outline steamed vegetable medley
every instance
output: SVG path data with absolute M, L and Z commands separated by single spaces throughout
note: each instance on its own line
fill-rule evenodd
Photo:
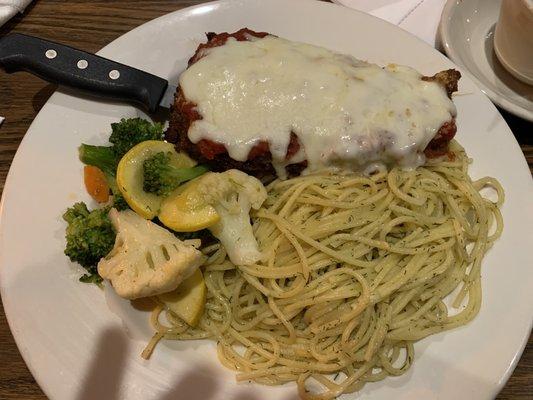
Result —
M 76 203 L 64 213 L 63 218 L 67 223 L 65 254 L 73 261 L 84 267 L 87 272 L 79 281 L 99 284 L 106 278 L 120 296 L 129 299 L 155 296 L 171 311 L 190 325 L 196 325 L 203 312 L 206 296 L 205 284 L 200 267 L 206 259 L 201 251 L 202 241 L 212 235 L 224 246 L 231 261 L 238 265 L 247 265 L 259 261 L 261 254 L 253 234 L 249 213 L 253 209 L 259 209 L 268 194 L 260 181 L 238 170 L 229 170 L 222 173 L 209 172 L 205 166 L 199 165 L 185 154 L 177 152 L 172 144 L 165 142 L 162 125 L 138 118 L 132 118 L 111 124 L 110 146 L 98 146 L 83 144 L 79 147 L 79 158 L 84 165 L 84 181 L 86 189 L 98 206 L 90 211 L 85 203 Z

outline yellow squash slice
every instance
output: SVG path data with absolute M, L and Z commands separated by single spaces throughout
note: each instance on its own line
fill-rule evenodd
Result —
M 181 283 L 178 288 L 171 292 L 159 295 L 158 298 L 174 313 L 188 324 L 193 327 L 197 325 L 200 319 L 203 314 L 206 300 L 206 285 L 201 270 L 197 269 L 192 275 Z
M 196 190 L 197 182 L 195 179 L 177 189 L 162 201 L 158 218 L 165 226 L 178 232 L 194 232 L 211 226 L 217 223 L 221 219 L 215 208 L 205 202 L 202 195 Z

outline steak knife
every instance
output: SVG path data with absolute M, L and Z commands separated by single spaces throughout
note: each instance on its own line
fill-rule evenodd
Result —
M 15 33 L 4 36 L 0 40 L 0 67 L 9 73 L 20 71 L 26 71 L 49 82 L 68 87 L 96 96 L 132 103 L 145 109 L 150 113 L 154 113 L 158 107 L 169 108 L 173 102 L 176 87 L 169 84 L 167 80 L 144 71 L 86 52 L 71 47 L 24 34 Z

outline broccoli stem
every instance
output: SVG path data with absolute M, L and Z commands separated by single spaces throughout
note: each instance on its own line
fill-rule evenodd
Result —
M 82 162 L 87 165 L 91 165 L 99 168 L 104 174 L 113 195 L 113 207 L 119 210 L 123 210 L 129 208 L 121 193 L 118 188 L 115 177 L 118 160 L 112 147 L 88 145 L 89 144 L 82 144 L 79 148 L 79 157 Z
M 118 161 L 112 147 L 83 144 L 79 148 L 79 158 L 81 162 L 87 165 L 91 165 L 97 167 L 104 172 L 104 174 L 114 177 L 116 174 L 116 169 Z
M 207 166 L 199 165 L 194 167 L 188 168 L 169 168 L 168 173 L 172 180 L 176 183 L 176 188 L 180 184 L 187 181 L 191 180 L 203 174 L 208 171 Z
M 129 209 L 129 205 L 124 198 L 118 187 L 115 177 L 106 174 L 106 179 L 113 195 L 113 202 L 112 206 L 120 211 L 124 210 Z

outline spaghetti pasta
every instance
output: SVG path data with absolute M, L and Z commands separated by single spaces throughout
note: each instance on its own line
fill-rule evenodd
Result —
M 352 173 L 341 174 L 325 171 L 284 181 L 276 180 L 267 187 L 269 196 L 262 208 L 253 215 L 254 232 L 264 255 L 260 263 L 248 266 L 233 266 L 221 245 L 216 244 L 202 250 L 210 257 L 203 268 L 208 292 L 206 310 L 197 328 L 191 328 L 170 312 L 159 306 L 152 316 L 156 334 L 143 355 L 147 357 L 159 339 L 212 339 L 218 342 L 218 356 L 223 365 L 237 371 L 237 380 L 252 380 L 269 386 L 295 381 L 302 399 L 332 399 L 342 394 L 359 390 L 365 383 L 403 374 L 412 365 L 414 353 L 413 343 L 427 336 L 466 324 L 476 316 L 481 306 L 481 262 L 486 252 L 502 232 L 503 224 L 499 209 L 504 199 L 503 189 L 495 179 L 486 177 L 473 182 L 468 175 L 469 160 L 461 147 L 452 141 L 452 156 L 410 171 L 395 169 L 366 177 Z M 492 187 L 498 197 L 495 202 L 483 197 L 479 190 Z M 454 295 L 453 304 L 449 304 L 450 293 Z M 315 380 L 322 388 L 316 391 Z

